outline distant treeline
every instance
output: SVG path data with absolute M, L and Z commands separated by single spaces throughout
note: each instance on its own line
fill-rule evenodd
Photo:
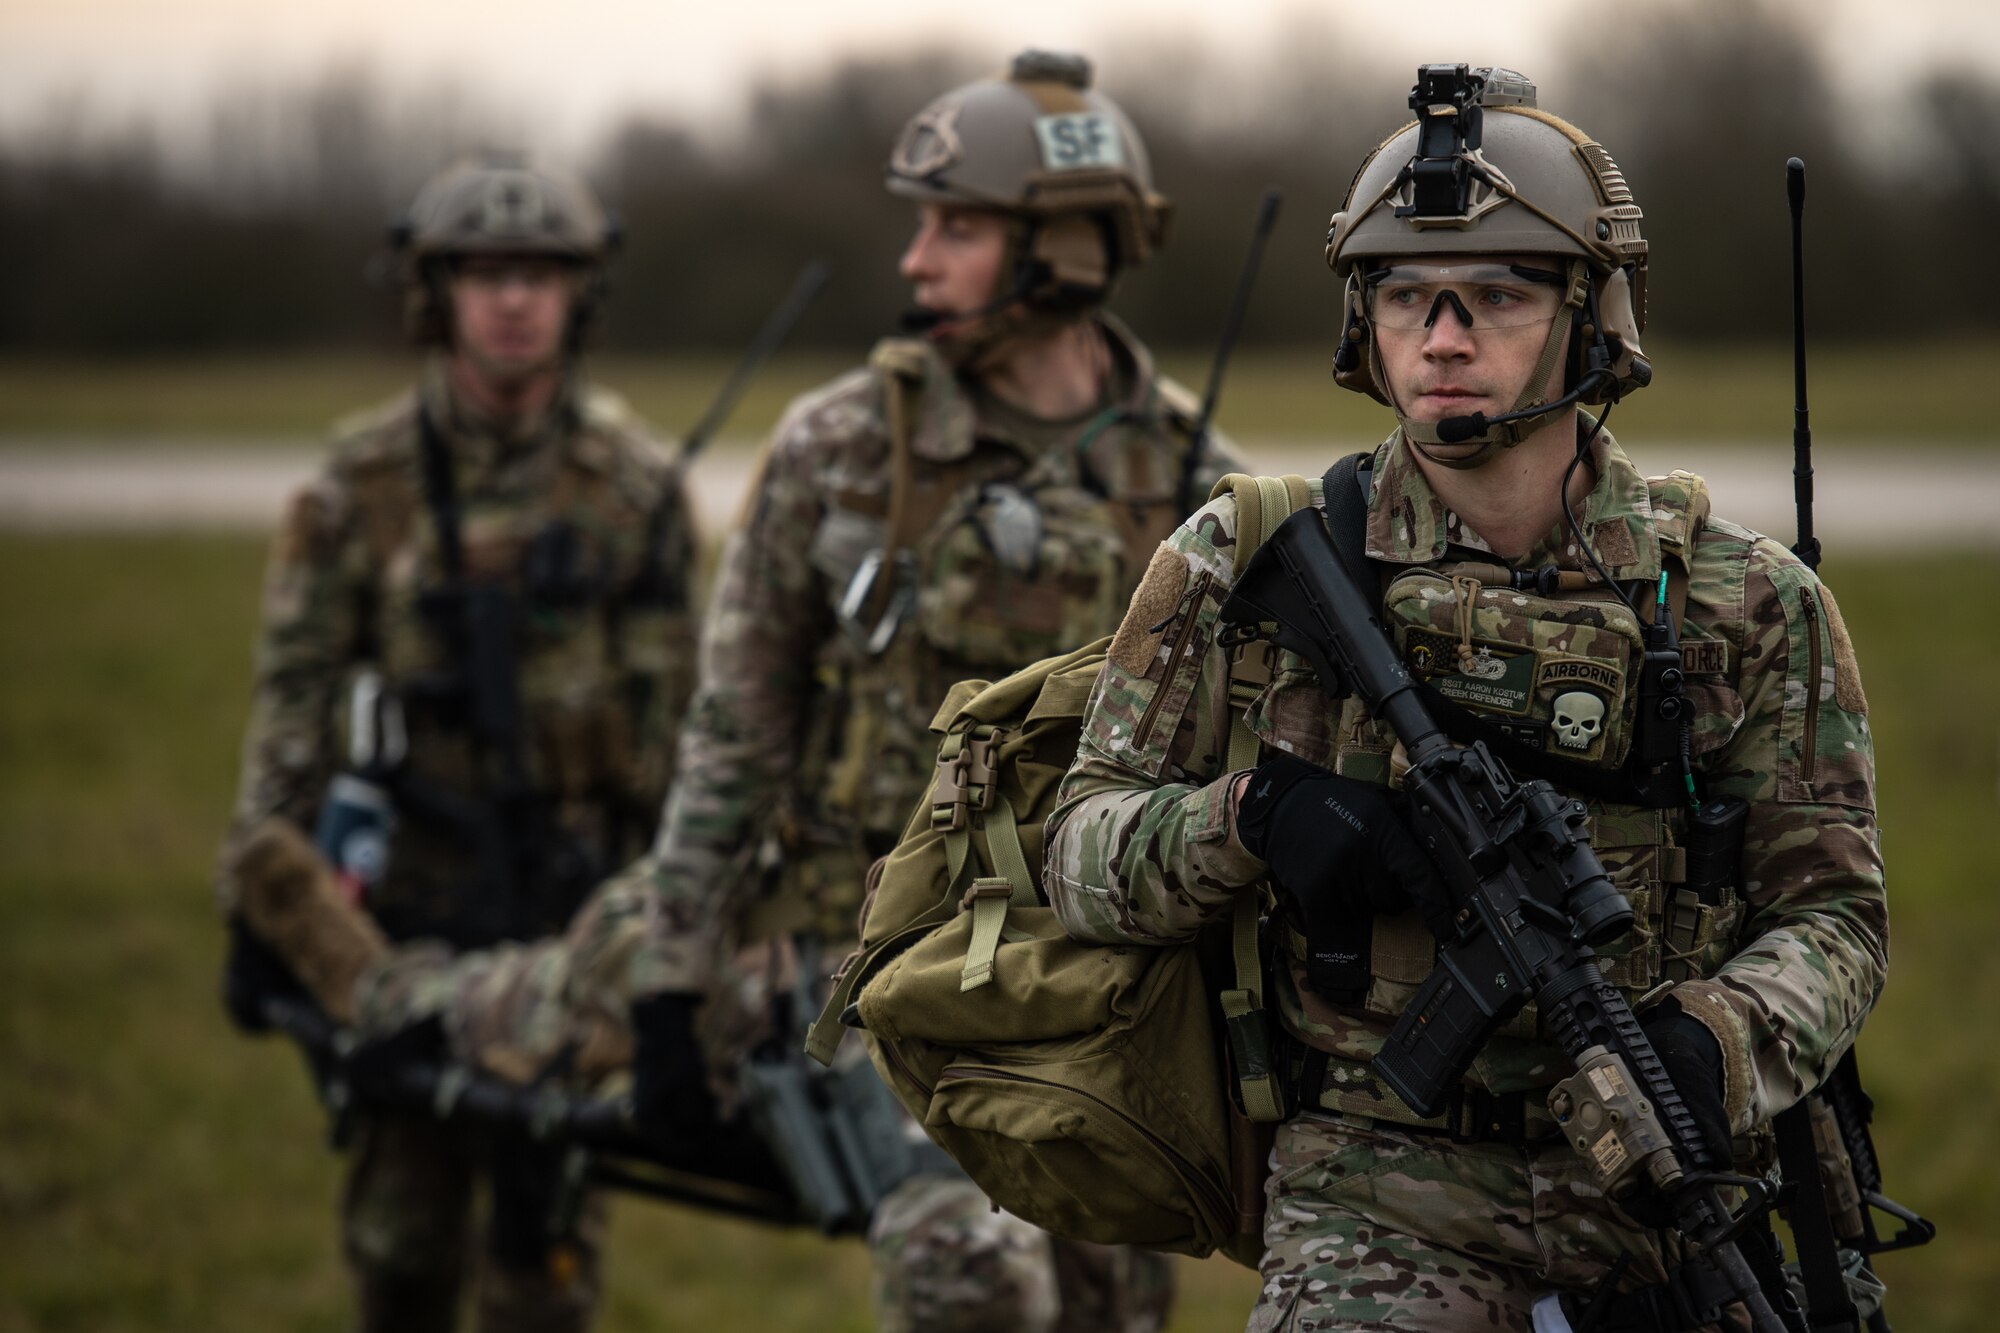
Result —
M 1543 107 L 1576 121 L 1608 146 L 1635 187 L 1653 246 L 1651 328 L 1673 338 L 1782 336 L 1789 319 L 1788 235 L 1782 165 L 1794 153 L 1809 163 L 1810 314 L 1816 334 L 1862 338 L 1922 336 L 1999 327 L 2000 79 L 1963 69 L 1934 69 L 1898 92 L 1836 82 L 1816 39 L 1769 7 L 1724 0 L 1687 0 L 1647 16 L 1623 16 L 1536 70 Z M 196 148 L 143 125 L 110 131 L 61 106 L 0 150 L 0 248 L 13 257 L 0 310 L 0 351 L 87 354 L 394 345 L 397 305 L 381 278 L 383 225 L 428 171 L 458 150 L 534 135 L 471 91 L 399 92 L 353 69 L 291 93 L 221 93 Z M 813 81 L 760 87 L 740 131 L 636 119 L 611 131 L 581 164 L 626 223 L 605 339 L 621 349 L 734 345 L 748 335 L 806 257 L 830 258 L 836 281 L 798 334 L 801 343 L 856 346 L 892 328 L 904 295 L 893 266 L 909 227 L 909 207 L 881 189 L 881 164 L 901 122 L 932 95 L 1000 63 L 1006 54 L 951 51 L 840 63 Z M 1102 85 L 1126 105 L 1149 142 L 1159 185 L 1178 205 L 1170 248 L 1125 285 L 1116 306 L 1157 345 L 1202 346 L 1216 334 L 1261 189 L 1277 183 L 1288 200 L 1245 337 L 1260 342 L 1330 341 L 1335 293 L 1320 256 L 1325 226 L 1363 154 L 1398 125 L 1413 70 L 1360 59 L 1350 33 L 1307 21 L 1264 60 L 1230 60 L 1156 38 L 1094 51 Z

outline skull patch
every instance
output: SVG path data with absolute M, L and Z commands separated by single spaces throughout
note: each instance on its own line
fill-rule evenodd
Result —
M 1604 702 L 1597 694 L 1576 689 L 1557 696 L 1553 702 L 1554 715 L 1551 727 L 1558 745 L 1572 750 L 1586 750 L 1596 741 L 1602 729 L 1606 707 Z

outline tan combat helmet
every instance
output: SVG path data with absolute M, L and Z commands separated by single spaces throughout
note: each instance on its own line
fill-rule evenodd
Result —
M 442 288 L 446 266 L 454 259 L 475 254 L 548 256 L 572 262 L 586 271 L 587 278 L 572 316 L 572 347 L 602 295 L 602 266 L 618 243 L 618 227 L 587 184 L 577 177 L 529 162 L 518 154 L 491 153 L 456 160 L 421 186 L 409 208 L 390 228 L 390 242 L 401 258 L 410 330 L 419 343 L 448 340 L 448 307 Z
M 1337 383 L 1395 407 L 1381 371 L 1366 300 L 1371 275 L 1399 256 L 1547 255 L 1564 260 L 1566 285 L 1536 373 L 1511 412 L 1525 415 L 1495 424 L 1469 417 L 1441 438 L 1438 425 L 1402 421 L 1406 434 L 1416 443 L 1483 442 L 1491 446 L 1513 445 L 1570 402 L 1607 403 L 1650 382 L 1652 371 L 1638 340 L 1644 328 L 1648 247 L 1641 230 L 1643 215 L 1620 169 L 1604 148 L 1574 126 L 1536 107 L 1534 84 L 1514 71 L 1453 65 L 1423 65 L 1409 103 L 1419 119 L 1393 134 L 1364 162 L 1329 230 L 1325 258 L 1343 284 L 1344 319 L 1334 364 Z M 1559 358 L 1568 355 L 1564 397 L 1546 405 L 1538 396 Z M 1471 465 L 1489 452 L 1483 449 L 1460 464 Z
M 957 203 L 1001 211 L 1014 222 L 1011 250 L 980 343 L 1041 316 L 1066 318 L 1107 300 L 1121 269 L 1142 263 L 1163 244 L 1172 205 L 1153 189 L 1150 162 L 1143 142 L 1119 106 L 1091 86 L 1092 67 L 1082 56 L 1029 50 L 1015 57 L 1005 74 L 957 88 L 924 107 L 902 130 L 885 169 L 890 191 L 920 201 Z

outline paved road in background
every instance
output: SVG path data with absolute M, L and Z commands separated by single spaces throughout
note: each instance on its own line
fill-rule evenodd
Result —
M 172 441 L 54 443 L 0 438 L 0 529 L 89 531 L 204 530 L 263 530 L 271 527 L 288 492 L 311 474 L 321 454 L 318 446 L 297 441 L 263 447 Z M 1829 542 L 1843 549 L 2000 548 L 2000 448 L 1972 445 L 1927 449 L 1904 442 L 1861 445 L 1845 442 L 1816 450 L 1816 526 Z M 1706 442 L 1698 445 L 1642 444 L 1631 450 L 1643 471 L 1685 467 L 1706 476 L 1720 513 L 1789 541 L 1795 534 L 1789 442 L 1740 446 Z M 695 511 L 706 532 L 720 535 L 735 519 L 755 465 L 754 446 L 747 441 L 722 441 L 696 463 L 690 478 Z M 1251 440 L 1244 447 L 1259 470 L 1318 474 L 1332 457 L 1325 448 L 1299 441 Z

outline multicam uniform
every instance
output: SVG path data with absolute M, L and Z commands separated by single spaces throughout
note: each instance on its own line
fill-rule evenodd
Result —
M 423 485 L 419 413 L 427 413 L 453 464 L 468 579 L 506 587 L 521 612 L 518 666 L 524 769 L 535 802 L 586 885 L 643 848 L 668 782 L 676 727 L 690 684 L 692 536 L 675 465 L 615 396 L 570 379 L 538 423 L 502 431 L 456 401 L 437 362 L 418 388 L 341 430 L 328 468 L 291 501 L 267 575 L 256 690 L 238 806 L 224 857 L 221 891 L 226 909 L 238 896 L 236 859 L 251 829 L 273 816 L 310 830 L 344 755 L 345 688 L 363 667 L 378 671 L 407 721 L 407 758 L 393 781 L 479 801 L 492 768 L 428 686 L 454 666 L 423 601 L 440 579 L 437 531 Z M 362 1280 L 365 1327 L 419 1326 L 455 1301 L 477 1154 L 461 1135 L 418 1120 L 372 1117 L 362 1122 L 344 1210 L 347 1250 Z M 366 904 L 397 935 L 446 934 L 473 909 L 480 866 L 464 830 L 435 822 L 401 809 L 385 875 Z M 587 1263 L 577 1280 L 552 1284 L 537 1275 L 490 1271 L 480 1285 L 487 1328 L 503 1317 L 538 1329 L 586 1319 L 595 1284 Z M 573 904 L 543 904 L 560 922 Z
M 921 344 L 886 344 L 861 371 L 801 400 L 780 424 L 747 522 L 726 552 L 680 763 L 689 777 L 670 796 L 658 871 L 668 896 L 729 884 L 740 902 L 762 884 L 742 869 L 744 847 L 776 842 L 779 880 L 750 913 L 841 948 L 851 943 L 865 867 L 897 839 L 931 777 L 934 742 L 926 727 L 937 702 L 957 679 L 996 676 L 1109 631 L 1176 504 L 1194 403 L 1183 390 L 1155 376 L 1144 348 L 1107 317 L 1101 324 L 1117 366 L 1106 405 L 1078 422 L 1036 424 L 1006 411 Z M 999 1214 L 964 1183 L 922 1176 L 883 1204 L 873 1235 L 885 1325 L 898 1328 L 1037 1327 L 1036 1309 L 1055 1307 L 1048 1239 Z M 857 622 L 848 590 L 896 522 L 889 416 L 907 410 L 914 469 L 905 493 L 932 517 L 913 546 L 913 599 L 902 627 L 880 653 L 871 652 L 872 604 Z M 1167 1271 L 1161 1261 L 1107 1253 L 1099 1264 L 1058 1243 L 1061 1276 L 1104 1275 L 1106 1262 L 1132 1271 L 1085 1300 L 1086 1284 L 1062 1281 L 1061 1328 L 1149 1327 L 1163 1319 Z M 1226 448 L 1212 447 L 1201 485 L 1230 469 Z
M 1195 405 L 1184 389 L 1157 376 L 1144 348 L 1109 317 L 1101 320 L 1115 366 L 1105 405 L 1072 422 L 1043 423 L 1009 410 L 919 342 L 883 343 L 869 365 L 797 401 L 777 428 L 743 526 L 727 544 L 702 645 L 700 686 L 682 733 L 679 772 L 655 852 L 598 891 L 564 940 L 448 962 L 402 950 L 360 983 L 363 1030 L 385 1031 L 440 1013 L 464 1056 L 504 1074 L 568 1056 L 600 1069 L 624 1049 L 623 1000 L 656 990 L 706 991 L 704 1044 L 725 1097 L 729 1070 L 761 1036 L 770 994 L 755 979 L 715 965 L 717 935 L 740 947 L 791 938 L 829 962 L 851 945 L 867 865 L 894 842 L 931 778 L 935 744 L 927 725 L 938 700 L 960 678 L 999 675 L 1112 630 L 1149 554 L 1173 521 Z M 1158 1256 L 1057 1242 L 992 1207 L 966 1180 L 920 1176 L 881 1205 L 872 1235 L 884 1327 L 922 1329 L 1157 1328 L 1170 1300 L 1170 1271 Z M 907 421 L 910 470 L 903 489 L 905 512 L 919 515 L 900 586 L 889 542 L 896 493 L 892 417 Z M 1197 481 L 1205 489 L 1233 463 L 1227 444 L 1212 439 Z M 868 564 L 883 570 L 878 598 L 850 594 Z M 878 652 L 868 642 L 887 614 L 896 630 Z
M 1683 562 L 1689 580 L 1681 642 L 1693 712 L 1693 767 L 1704 796 L 1738 795 L 1750 802 L 1740 894 L 1702 912 L 1678 946 L 1663 931 L 1662 906 L 1686 871 L 1684 814 L 1591 801 L 1591 840 L 1638 918 L 1631 932 L 1602 952 L 1604 972 L 1636 1002 L 1667 990 L 1715 1035 L 1724 1055 L 1727 1111 L 1739 1135 L 1763 1124 L 1818 1083 L 1851 1041 L 1879 991 L 1886 965 L 1886 908 L 1874 820 L 1872 744 L 1854 655 L 1830 593 L 1778 543 L 1707 515 L 1706 490 L 1688 473 L 1647 483 L 1605 435 L 1594 446 L 1597 481 L 1581 510 L 1583 528 L 1614 579 L 1657 580 L 1664 560 Z M 1642 1229 L 1603 1197 L 1541 1109 L 1546 1089 L 1569 1070 L 1559 1049 L 1537 1037 L 1532 1004 L 1476 1058 L 1462 1102 L 1480 1121 L 1421 1121 L 1373 1076 L 1368 1062 L 1433 962 L 1433 942 L 1417 911 L 1375 919 L 1366 999 L 1341 1005 L 1312 992 L 1295 932 L 1275 987 L 1306 1106 L 1280 1128 L 1267 1187 L 1265 1283 L 1252 1328 L 1528 1328 L 1533 1300 L 1550 1289 L 1587 1287 L 1623 1252 L 1635 1256 L 1622 1287 L 1658 1282 L 1677 1257 L 1671 1237 Z M 1212 501 L 1171 537 L 1147 575 L 1107 666 L 1051 831 L 1045 886 L 1069 930 L 1081 939 L 1162 944 L 1184 940 L 1262 882 L 1268 868 L 1232 832 L 1227 653 L 1214 647 L 1217 613 L 1232 585 L 1233 501 Z M 1550 599 L 1466 581 L 1469 565 L 1498 559 L 1437 500 L 1399 436 L 1376 451 L 1366 549 L 1384 568 L 1386 617 L 1412 670 L 1464 705 L 1589 766 L 1616 768 L 1630 741 L 1638 660 L 1629 615 L 1603 592 Z M 1330 705 L 1304 661 L 1287 654 L 1246 720 L 1263 742 L 1355 779 L 1397 784 L 1402 766 L 1393 735 L 1355 700 Z M 1583 567 L 1570 537 L 1558 528 L 1514 567 Z M 1596 700 L 1597 727 L 1582 726 L 1576 695 Z

